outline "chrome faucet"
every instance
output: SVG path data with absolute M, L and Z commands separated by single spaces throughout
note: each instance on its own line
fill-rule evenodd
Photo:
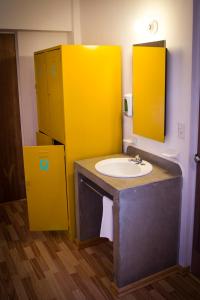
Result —
M 144 165 L 144 163 L 140 156 L 139 155 L 138 153 L 135 157 L 129 159 L 130 162 L 135 162 L 135 164 L 139 164 Z

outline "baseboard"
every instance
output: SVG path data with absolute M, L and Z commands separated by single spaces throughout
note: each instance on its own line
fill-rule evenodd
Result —
M 74 243 L 75 243 L 78 248 L 78 249 L 82 249 L 88 247 L 89 247 L 102 243 L 106 241 L 108 241 L 108 239 L 107 238 L 103 238 L 97 237 L 98 238 L 94 238 L 86 240 L 81 241 L 77 239 L 75 239 Z
M 195 281 L 200 284 L 200 278 L 197 277 L 191 273 L 189 273 L 189 276 Z
M 179 273 L 185 275 L 189 273 L 189 267 L 187 267 L 185 268 L 178 265 L 176 265 L 159 272 L 144 278 L 120 288 L 113 282 L 111 285 L 111 288 L 115 295 L 119 297 L 125 296 L 126 295 L 137 290 L 146 286 L 153 283 L 153 282 L 161 280 L 173 274 Z
M 189 275 L 190 273 L 190 266 L 184 267 L 183 267 L 179 265 L 180 270 L 179 271 L 180 274 L 185 275 Z

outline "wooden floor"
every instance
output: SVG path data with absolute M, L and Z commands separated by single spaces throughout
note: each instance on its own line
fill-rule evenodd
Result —
M 112 271 L 112 244 L 108 242 L 82 250 L 78 250 L 74 244 L 66 239 L 65 233 L 52 233 L 48 232 L 34 233 L 29 232 L 27 225 L 27 210 L 25 201 L 19 201 L 0 205 L 0 300 L 15 299 L 23 300 L 26 299 L 42 300 L 51 299 L 65 299 L 69 300 L 78 299 L 100 299 L 118 299 L 112 293 L 110 289 L 110 285 L 113 276 Z M 179 274 L 170 276 L 164 280 L 158 281 L 131 294 L 122 297 L 123 300 L 138 300 L 153 299 L 157 300 L 168 299 L 200 299 L 200 284 L 188 275 L 185 276 Z

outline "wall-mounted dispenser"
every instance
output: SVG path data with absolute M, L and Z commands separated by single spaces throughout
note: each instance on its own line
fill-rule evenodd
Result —
M 124 114 L 130 117 L 132 117 L 132 94 L 125 94 L 123 100 L 123 108 Z

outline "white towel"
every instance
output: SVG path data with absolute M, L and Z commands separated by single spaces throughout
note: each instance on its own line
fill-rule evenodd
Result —
M 103 199 L 103 213 L 101 227 L 100 233 L 100 237 L 105 237 L 109 239 L 111 241 L 113 241 L 113 201 L 107 197 L 104 196 Z

